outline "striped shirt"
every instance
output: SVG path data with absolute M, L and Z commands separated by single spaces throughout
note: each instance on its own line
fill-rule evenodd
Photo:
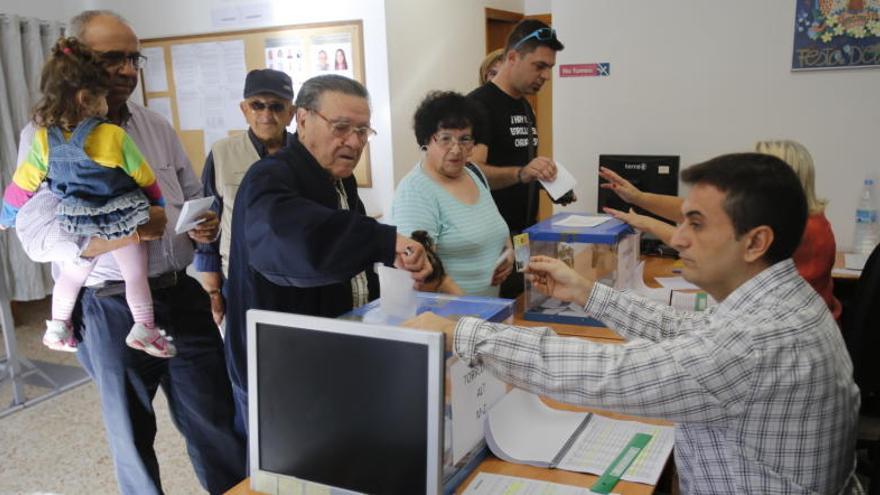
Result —
M 351 279 L 352 295 L 352 307 L 357 308 L 369 302 L 369 292 L 367 275 L 365 271 L 361 271 Z M 341 180 L 335 180 L 335 188 L 338 198 L 338 205 L 341 210 L 349 210 L 348 197 Z
M 442 261 L 447 272 L 467 295 L 498 296 L 498 287 L 491 286 L 495 264 L 507 243 L 508 229 L 496 206 L 488 189 L 470 169 L 463 169 L 479 188 L 479 200 L 472 205 L 461 202 L 424 172 L 422 164 L 418 164 L 398 185 L 392 207 L 392 223 L 396 225 L 400 234 L 408 236 L 415 230 L 424 230 L 435 240 L 437 253 Z
M 630 340 L 623 345 L 601 344 L 580 339 L 560 338 L 547 328 L 519 328 L 467 318 L 458 323 L 454 342 L 457 354 L 468 363 L 482 362 L 502 378 L 518 386 L 565 402 L 676 421 L 676 464 L 683 493 L 713 494 L 736 493 L 834 494 L 845 491 L 855 463 L 854 451 L 860 398 L 852 377 L 852 365 L 836 323 L 823 301 L 799 275 L 790 259 L 769 267 L 745 283 L 714 308 L 702 313 L 682 312 L 596 283 L 584 309 Z

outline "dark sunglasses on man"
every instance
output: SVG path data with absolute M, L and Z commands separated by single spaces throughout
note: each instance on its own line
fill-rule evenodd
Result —
M 262 111 L 268 108 L 269 111 L 273 113 L 280 113 L 286 110 L 286 105 L 280 102 L 265 103 L 265 102 L 257 100 L 252 100 L 248 102 L 249 107 L 254 111 L 258 112 Z

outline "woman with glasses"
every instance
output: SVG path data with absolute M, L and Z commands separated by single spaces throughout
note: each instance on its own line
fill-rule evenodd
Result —
M 468 156 L 475 143 L 475 133 L 481 125 L 481 116 L 474 102 L 456 92 L 431 92 L 420 104 L 414 115 L 414 128 L 417 141 L 423 153 L 422 159 L 398 185 L 392 207 L 393 222 L 402 234 L 409 235 L 414 231 L 425 230 L 435 243 L 435 249 L 446 270 L 446 277 L 421 288 L 448 293 L 498 297 L 498 285 L 511 274 L 514 254 L 509 247 L 508 227 L 495 206 L 486 179 L 475 165 L 468 162 Z

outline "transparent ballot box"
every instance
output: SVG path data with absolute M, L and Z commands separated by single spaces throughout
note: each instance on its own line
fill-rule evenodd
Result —
M 525 230 L 528 235 L 531 256 L 542 255 L 560 259 L 587 278 L 617 289 L 628 288 L 636 270 L 639 258 L 639 235 L 626 223 L 605 215 L 593 215 L 578 213 L 559 213 Z M 578 304 L 569 304 L 541 294 L 526 281 L 523 319 L 534 321 L 552 322 L 598 326 L 604 326 L 601 322 L 588 316 Z
M 443 483 L 446 488 L 457 487 L 488 453 L 483 434 L 484 417 L 488 410 L 507 393 L 508 387 L 481 365 L 470 367 L 451 354 L 447 352 L 444 392 L 444 440 L 442 474 Z M 494 322 L 512 323 L 515 309 L 515 300 L 509 299 L 469 296 L 460 296 L 423 292 L 416 293 L 418 314 L 428 311 L 453 320 L 471 316 Z M 383 313 L 379 300 L 375 300 L 338 318 L 376 324 L 401 325 L 405 319 Z

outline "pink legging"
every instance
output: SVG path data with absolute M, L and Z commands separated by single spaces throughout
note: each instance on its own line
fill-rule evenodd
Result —
M 125 291 L 127 303 L 132 313 L 134 321 L 153 327 L 154 323 L 153 303 L 148 282 L 148 256 L 145 244 L 138 243 L 119 248 L 110 252 L 114 258 L 121 272 L 125 285 Z M 79 292 L 94 267 L 94 263 L 84 266 L 68 263 L 62 265 L 60 274 L 55 283 L 52 304 L 52 319 L 69 322 Z

